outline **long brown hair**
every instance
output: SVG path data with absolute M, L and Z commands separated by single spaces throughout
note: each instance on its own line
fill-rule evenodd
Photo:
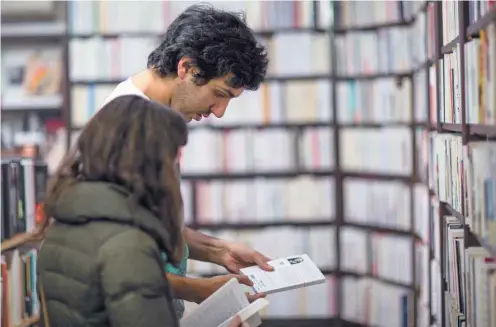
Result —
M 45 221 L 40 231 L 41 236 L 50 224 L 58 198 L 70 187 L 80 181 L 103 181 L 117 184 L 128 189 L 130 204 L 141 205 L 154 213 L 170 233 L 171 241 L 170 248 L 167 254 L 171 262 L 176 263 L 181 260 L 184 249 L 184 241 L 182 237 L 183 212 L 179 181 L 179 173 L 175 163 L 180 147 L 187 143 L 187 127 L 184 118 L 179 114 L 159 104 L 137 96 L 121 96 L 109 102 L 88 122 L 78 138 L 76 144 L 65 157 L 49 183 L 44 206 Z

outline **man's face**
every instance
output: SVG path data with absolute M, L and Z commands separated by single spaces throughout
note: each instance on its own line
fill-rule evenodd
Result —
M 236 89 L 228 86 L 226 82 L 230 79 L 230 75 L 220 78 L 212 79 L 206 84 L 199 86 L 193 82 L 193 70 L 181 67 L 181 61 L 178 66 L 178 73 L 177 86 L 171 102 L 172 108 L 181 112 L 189 122 L 193 119 L 198 121 L 212 114 L 218 118 L 223 116 L 231 99 L 240 96 L 244 90 L 243 88 Z

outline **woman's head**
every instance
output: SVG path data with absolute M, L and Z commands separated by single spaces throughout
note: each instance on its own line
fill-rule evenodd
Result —
M 187 127 L 184 118 L 177 113 L 159 104 L 137 96 L 121 96 L 109 102 L 90 120 L 82 131 L 74 148 L 66 156 L 57 170 L 48 188 L 45 204 L 45 217 L 52 217 L 56 202 L 66 188 L 79 181 L 100 181 L 114 183 L 126 188 L 130 193 L 132 202 L 144 206 L 158 216 L 170 232 L 172 247 L 182 253 L 182 204 L 176 160 L 180 147 L 187 143 Z

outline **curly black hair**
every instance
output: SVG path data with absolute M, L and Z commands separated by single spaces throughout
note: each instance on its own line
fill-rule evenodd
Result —
M 230 73 L 234 76 L 228 82 L 229 86 L 236 88 L 242 87 L 249 90 L 257 90 L 264 79 L 267 71 L 268 61 L 266 48 L 257 41 L 253 32 L 247 25 L 244 14 L 224 11 L 216 9 L 208 4 L 197 4 L 189 7 L 174 20 L 168 28 L 163 41 L 148 57 L 147 67 L 153 69 L 161 77 L 177 74 L 177 66 L 180 59 L 184 57 L 190 58 L 199 71 L 194 76 L 196 85 L 203 85 L 213 78 L 223 77 Z

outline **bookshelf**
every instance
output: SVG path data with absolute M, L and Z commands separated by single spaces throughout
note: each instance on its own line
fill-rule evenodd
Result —
M 337 250 L 337 270 L 339 278 L 335 299 L 338 306 L 337 317 L 340 321 L 352 321 L 364 326 L 430 326 L 429 276 L 427 264 L 429 260 L 427 209 L 428 195 L 425 162 L 421 146 L 429 127 L 428 118 L 428 72 L 430 65 L 426 33 L 428 29 L 428 2 L 387 1 L 373 2 L 355 2 L 333 1 L 333 32 L 331 36 L 333 67 L 334 152 L 335 168 L 336 237 L 334 246 Z M 388 226 L 382 230 L 372 229 L 365 231 L 352 230 L 356 221 L 369 225 Z M 350 279 L 345 272 L 351 270 L 355 272 L 356 278 Z M 354 262 L 349 257 L 351 253 L 360 258 Z
M 183 154 L 181 187 L 185 204 L 185 221 L 192 227 L 218 237 L 245 242 L 274 258 L 292 253 L 309 253 L 329 278 L 326 285 L 270 297 L 271 311 L 267 312 L 263 325 L 296 327 L 339 326 L 456 326 L 457 319 L 466 320 L 468 326 L 493 326 L 480 318 L 490 307 L 475 308 L 473 298 L 479 299 L 485 285 L 495 285 L 490 258 L 495 256 L 496 240 L 492 212 L 483 206 L 484 179 L 492 178 L 492 145 L 496 135 L 494 80 L 485 79 L 485 111 L 479 111 L 481 100 L 468 82 L 473 78 L 481 41 L 495 38 L 480 32 L 496 21 L 495 9 L 481 11 L 486 5 L 480 2 L 394 1 L 375 2 L 321 1 L 274 3 L 262 7 L 258 1 L 218 2 L 214 6 L 246 11 L 249 24 L 274 55 L 266 84 L 257 92 L 248 92 L 232 103 L 224 118 L 190 123 L 190 141 Z M 137 9 L 129 2 L 78 2 L 65 2 L 62 41 L 66 87 L 62 94 L 67 128 L 66 148 L 72 143 L 88 118 L 117 84 L 145 66 L 147 53 L 159 40 L 170 20 L 192 2 L 148 2 Z M 24 262 L 36 244 L 27 232 L 2 241 L 2 262 Z M 119 3 L 122 16 L 127 12 L 145 19 L 125 27 L 106 15 Z M 189 275 L 211 276 L 225 271 L 198 262 L 189 262 Z M 107 61 L 123 51 L 126 42 L 139 50 L 124 58 L 129 65 Z M 297 7 L 298 21 L 273 18 L 265 12 L 294 12 Z M 16 320 L 14 326 L 29 326 L 37 320 L 36 310 Z M 376 62 L 348 54 L 380 52 Z M 453 256 L 466 269 L 462 272 L 449 268 Z M 33 35 L 21 37 L 25 42 L 42 37 Z M 373 14 L 352 16 L 353 11 Z M 58 36 L 46 36 L 47 40 L 59 40 Z M 487 304 L 495 301 L 486 293 Z M 142 9 L 150 14 L 136 15 Z
M 432 103 L 431 113 L 434 118 L 430 134 L 429 185 L 431 194 L 430 215 L 432 228 L 431 233 L 431 266 L 433 293 L 431 301 L 436 326 L 455 326 L 461 324 L 468 326 L 496 326 L 496 292 L 496 241 L 493 217 L 494 199 L 491 183 L 493 179 L 494 162 L 492 158 L 496 129 L 494 114 L 496 107 L 496 85 L 494 80 L 496 56 L 496 5 L 491 1 L 473 1 L 469 2 L 436 2 L 432 3 L 435 51 L 433 58 L 435 68 L 432 72 L 437 82 L 431 90 Z
M 47 164 L 31 159 L 3 158 L 1 165 L 1 191 L 2 197 L 1 228 L 1 323 L 1 327 L 20 326 L 32 326 L 39 318 L 39 303 L 36 291 L 36 261 L 39 242 L 33 235 L 42 218 L 38 214 L 38 209 L 43 200 L 48 176 Z
M 64 54 L 63 48 L 66 42 L 64 36 L 65 27 L 62 17 L 62 4 L 50 1 L 41 2 L 31 1 L 21 5 L 13 2 L 2 6 L 1 40 L 2 44 L 2 97 L 1 101 L 2 121 L 2 152 L 3 156 L 18 155 L 27 152 L 31 152 L 34 147 L 39 156 L 43 158 L 50 156 L 52 139 L 56 133 L 63 125 L 64 110 L 63 91 L 64 82 L 62 66 Z

